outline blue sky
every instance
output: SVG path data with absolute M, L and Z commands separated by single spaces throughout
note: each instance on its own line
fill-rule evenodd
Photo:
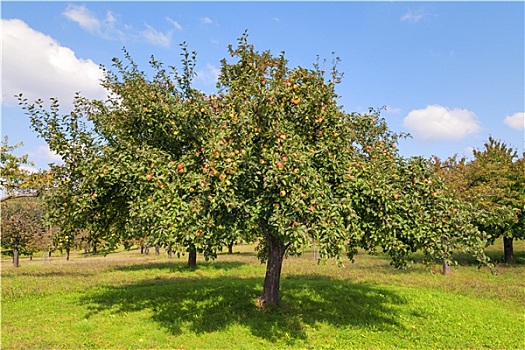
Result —
M 179 65 L 180 42 L 187 42 L 190 49 L 198 51 L 196 87 L 213 93 L 221 59 L 227 56 L 227 46 L 234 43 L 244 30 L 248 30 L 251 41 L 258 50 L 271 50 L 275 55 L 284 50 L 292 66 L 312 67 L 318 55 L 327 59 L 327 69 L 334 53 L 342 59 L 339 68 L 346 75 L 336 91 L 341 95 L 340 102 L 348 112 L 363 112 L 370 108 L 388 107 L 382 115 L 395 132 L 411 132 L 412 138 L 401 142 L 400 149 L 404 156 L 439 156 L 443 158 L 456 154 L 470 156 L 472 148 L 481 148 L 490 135 L 523 152 L 524 143 L 524 2 L 122 2 L 2 2 L 2 134 L 9 136 L 10 143 L 25 142 L 18 154 L 28 154 L 38 168 L 46 168 L 48 163 L 57 160 L 29 128 L 29 122 L 12 96 L 21 92 L 31 99 L 58 96 L 66 111 L 76 91 L 93 98 L 101 97 L 99 64 L 110 66 L 112 57 L 122 58 L 122 47 L 126 48 L 144 70 L 148 70 L 147 62 L 151 54 L 168 65 Z

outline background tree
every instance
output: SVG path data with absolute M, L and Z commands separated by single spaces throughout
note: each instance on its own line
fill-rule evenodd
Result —
M 45 249 L 50 241 L 50 237 L 42 221 L 42 217 L 44 213 L 41 201 L 37 198 L 19 198 L 1 202 L 2 218 L 1 222 L 2 236 L 1 242 L 2 250 L 2 254 L 6 254 L 13 257 L 13 266 L 20 267 L 19 259 L 21 255 L 27 255 L 31 256 L 36 252 Z
M 39 195 L 49 181 L 47 172 L 30 171 L 29 167 L 33 166 L 33 163 L 29 161 L 27 155 L 16 156 L 12 153 L 23 144 L 21 142 L 11 147 L 8 143 L 8 137 L 5 135 L 0 146 L 0 188 L 2 192 L 2 202 L 12 199 L 22 197 L 33 197 Z
M 37 197 L 46 190 L 54 183 L 51 174 L 46 171 L 30 171 L 27 167 L 32 166 L 27 155 L 15 156 L 12 152 L 22 144 L 10 146 L 6 135 L 1 143 L 0 164 L 0 188 L 2 192 L 1 205 L 2 237 L 1 241 L 2 253 L 13 256 L 13 263 L 15 267 L 19 267 L 19 258 L 21 254 L 32 256 L 34 253 L 47 247 L 50 242 L 49 233 L 44 229 L 42 201 Z
M 445 179 L 454 190 L 455 195 L 471 206 L 471 221 L 477 225 L 485 234 L 489 243 L 493 244 L 496 239 L 503 237 L 504 247 L 504 261 L 507 262 L 513 259 L 513 239 L 525 239 L 523 220 L 525 205 L 525 170 L 523 156 L 519 158 L 517 152 L 502 142 L 490 137 L 482 150 L 473 150 L 474 159 L 468 162 L 465 158 L 459 159 L 455 156 L 443 162 L 436 160 L 435 165 L 439 175 Z
M 256 52 L 244 34 L 236 48 L 229 47 L 232 62 L 223 59 L 217 94 L 207 95 L 190 87 L 196 58 L 182 45 L 182 74 L 171 66 L 169 74 L 161 63 L 152 58 L 150 64 L 156 74 L 149 80 L 126 53 L 127 63 L 114 59 L 115 72 L 106 71 L 103 86 L 110 92 L 106 101 L 87 100 L 77 96 L 74 112 L 60 116 L 56 100 L 49 111 L 21 99 L 22 104 L 32 118 L 33 126 L 64 159 L 66 179 L 53 207 L 66 210 L 63 221 L 73 228 L 89 230 L 96 237 L 115 244 L 145 236 L 177 253 L 189 253 L 189 265 L 194 266 L 197 251 L 209 258 L 233 239 L 258 240 L 258 257 L 267 263 L 261 304 L 278 305 L 280 277 L 284 256 L 301 254 L 305 246 L 317 244 L 321 258 L 353 258 L 359 247 L 372 251 L 379 248 L 391 255 L 395 266 L 403 266 L 411 252 L 422 249 L 429 262 L 436 258 L 449 260 L 452 249 L 469 249 L 482 260 L 482 241 L 476 228 L 464 219 L 463 208 L 442 189 L 442 182 L 432 179 L 429 163 L 419 158 L 407 160 L 399 155 L 397 145 L 400 135 L 391 132 L 377 110 L 366 114 L 346 113 L 337 103 L 335 88 L 340 79 L 335 60 L 328 77 L 318 62 L 312 69 L 290 68 L 284 54 L 272 56 L 270 52 Z M 93 129 L 79 128 L 81 119 L 93 122 Z

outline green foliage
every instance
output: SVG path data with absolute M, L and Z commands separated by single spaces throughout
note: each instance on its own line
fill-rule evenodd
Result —
M 87 232 L 91 242 L 104 242 L 109 249 L 120 242 L 127 244 L 141 238 L 169 248 L 175 252 L 197 251 L 212 259 L 223 246 L 235 239 L 258 241 L 259 259 L 268 261 L 268 272 L 278 266 L 284 255 L 298 255 L 311 244 L 318 247 L 321 258 L 353 258 L 359 247 L 373 252 L 377 247 L 391 255 L 394 266 L 405 266 L 408 255 L 420 249 L 429 259 L 449 260 L 454 249 L 468 250 L 483 260 L 483 239 L 466 218 L 464 208 L 433 179 L 428 162 L 418 158 L 406 160 L 398 154 L 397 141 L 402 136 L 391 132 L 377 110 L 365 114 L 347 113 L 337 103 L 335 88 L 341 79 L 335 59 L 329 74 L 316 63 L 312 69 L 300 67 L 290 68 L 284 54 L 275 57 L 268 51 L 258 53 L 243 34 L 236 48 L 229 46 L 231 58 L 222 60 L 217 95 L 208 95 L 191 88 L 196 56 L 182 44 L 182 74 L 173 66 L 168 70 L 152 57 L 150 64 L 155 76 L 148 78 L 125 51 L 126 62 L 114 58 L 114 71 L 105 70 L 104 86 L 110 95 L 105 101 L 87 100 L 77 95 L 72 113 L 60 115 L 57 101 L 53 99 L 49 110 L 43 109 L 41 100 L 31 105 L 20 96 L 20 102 L 31 118 L 33 127 L 64 160 L 64 165 L 54 169 L 59 185 L 49 201 L 51 216 L 64 232 Z
M 16 157 L 12 152 L 21 145 L 9 146 L 7 135 L 1 144 L 0 161 L 0 187 L 2 191 L 1 208 L 1 217 L 2 235 L 1 244 L 2 254 L 13 255 L 14 263 L 17 267 L 19 254 L 31 255 L 35 252 L 50 247 L 51 241 L 48 231 L 43 229 L 44 225 L 44 210 L 42 202 L 38 196 L 52 185 L 52 178 L 50 173 L 46 171 L 31 172 L 23 167 L 32 165 L 27 155 Z
M 12 154 L 12 151 L 21 146 L 21 143 L 13 146 L 8 146 L 8 138 L 6 135 L 1 143 L 0 161 L 1 171 L 0 184 L 0 188 L 4 191 L 7 196 L 21 189 L 29 175 L 29 173 L 21 168 L 22 165 L 31 165 L 28 160 L 28 156 L 26 155 L 19 157 Z
M 41 202 L 38 198 L 19 198 L 1 202 L 1 233 L 2 231 L 1 244 L 2 254 L 13 256 L 14 249 L 17 249 L 19 254 L 30 255 L 34 253 L 48 248 L 51 242 L 49 234 L 43 222 L 44 209 Z
M 51 179 L 49 173 L 44 171 L 31 171 L 23 166 L 33 166 L 33 163 L 29 161 L 27 154 L 19 157 L 14 155 L 13 151 L 22 146 L 22 142 L 10 147 L 8 143 L 8 137 L 5 136 L 0 146 L 0 187 L 3 196 L 2 201 L 8 200 L 12 198 L 22 197 L 37 196 L 49 186 Z
M 524 157 L 519 158 L 515 150 L 505 144 L 490 137 L 483 150 L 474 150 L 474 159 L 470 161 L 453 157 L 443 162 L 436 160 L 435 168 L 439 176 L 445 180 L 455 195 L 471 207 L 471 222 L 475 223 L 486 235 L 490 243 L 502 236 L 515 239 L 525 239 L 524 215 L 525 205 L 525 176 Z

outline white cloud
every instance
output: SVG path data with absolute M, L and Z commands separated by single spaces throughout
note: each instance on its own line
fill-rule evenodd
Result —
M 69 5 L 63 13 L 64 16 L 70 20 L 76 23 L 82 28 L 87 31 L 108 40 L 124 40 L 125 36 L 124 32 L 117 28 L 120 23 L 116 16 L 110 11 L 106 11 L 106 18 L 102 20 L 96 17 L 97 16 L 84 6 Z
M 78 59 L 72 50 L 62 46 L 55 40 L 49 36 L 34 30 L 21 20 L 16 19 L 2 20 L 2 68 L 3 72 L 2 83 L 2 104 L 15 104 L 17 100 L 14 96 L 22 92 L 29 101 L 39 98 L 46 100 L 51 97 L 56 97 L 64 104 L 70 104 L 76 92 L 80 92 L 84 96 L 90 98 L 103 98 L 106 94 L 100 84 L 103 74 L 98 65 L 91 60 Z
M 35 163 L 42 164 L 48 164 L 52 163 L 57 164 L 63 164 L 63 161 L 60 155 L 51 150 L 48 145 L 41 145 L 34 151 L 30 151 L 27 153 L 30 160 L 34 161 Z
M 506 116 L 504 119 L 504 123 L 510 127 L 517 130 L 525 130 L 525 112 L 519 112 L 510 116 Z
M 166 47 L 170 47 L 172 32 L 163 33 L 158 31 L 154 28 L 146 24 L 146 29 L 140 33 L 141 37 L 148 43 L 159 46 Z
M 105 19 L 100 19 L 93 13 L 83 5 L 82 6 L 74 5 L 69 5 L 63 13 L 64 16 L 76 23 L 82 28 L 92 34 L 107 40 L 118 40 L 123 42 L 128 40 L 137 41 L 143 41 L 149 44 L 164 47 L 169 47 L 171 43 L 172 35 L 175 30 L 182 30 L 182 25 L 167 16 L 165 19 L 173 28 L 165 32 L 160 31 L 148 24 L 144 24 L 144 30 L 136 30 L 130 25 L 122 23 L 113 12 L 107 10 Z
M 166 19 L 175 29 L 180 31 L 181 29 L 182 31 L 182 26 L 176 21 L 170 18 L 171 17 L 166 17 Z
M 209 17 L 205 17 L 201 19 L 201 22 L 204 24 L 213 24 L 213 22 Z
M 81 6 L 69 5 L 63 13 L 63 15 L 72 21 L 77 23 L 84 29 L 90 32 L 99 32 L 101 29 L 101 23 L 92 12 L 89 11 L 85 6 Z M 113 16 L 110 17 L 113 19 Z
M 424 15 L 423 11 L 419 10 L 419 11 L 408 10 L 401 18 L 401 21 L 414 22 L 419 22 L 422 18 L 423 20 Z
M 218 80 L 218 78 L 220 74 L 220 69 L 208 63 L 206 66 L 206 68 L 197 72 L 197 79 L 207 84 L 216 84 Z
M 445 107 L 437 105 L 430 105 L 423 109 L 413 110 L 404 118 L 403 125 L 417 138 L 427 141 L 456 140 L 460 140 L 471 134 L 477 133 L 481 129 L 474 113 L 468 110 L 462 109 L 449 109 Z

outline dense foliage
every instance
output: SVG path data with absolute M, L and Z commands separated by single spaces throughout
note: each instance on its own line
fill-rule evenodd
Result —
M 6 135 L 1 145 L 0 154 L 0 190 L 2 191 L 1 206 L 1 252 L 13 257 L 13 265 L 19 267 L 19 256 L 23 254 L 31 256 L 36 252 L 49 248 L 50 242 L 49 231 L 45 229 L 44 220 L 44 211 L 42 200 L 37 198 L 48 186 L 51 182 L 51 173 L 44 171 L 30 171 L 29 167 L 33 165 L 28 159 L 28 155 L 18 156 L 12 154 L 22 143 L 10 146 Z
M 459 159 L 455 156 L 443 161 L 435 159 L 434 167 L 438 175 L 446 181 L 449 187 L 459 199 L 471 205 L 471 220 L 484 234 L 491 245 L 498 238 L 503 236 L 504 246 L 504 260 L 508 261 L 513 259 L 513 252 L 512 243 L 514 239 L 525 239 L 525 174 L 524 155 L 520 158 L 515 150 L 502 142 L 490 137 L 481 150 L 474 150 L 473 154 L 474 158 L 470 161 L 464 158 Z
M 435 177 L 428 162 L 420 158 L 406 159 L 398 155 L 397 140 L 403 136 L 391 132 L 377 110 L 365 114 L 347 113 L 337 102 L 336 86 L 340 81 L 336 59 L 331 70 L 326 72 L 319 62 L 311 69 L 301 67 L 289 68 L 285 56 L 256 51 L 243 35 L 235 48 L 229 47 L 230 58 L 223 60 L 217 94 L 207 95 L 191 87 L 196 58 L 182 45 L 182 69 L 166 68 L 152 57 L 150 63 L 155 75 L 149 79 L 126 53 L 126 62 L 114 59 L 114 71 L 105 70 L 104 86 L 110 96 L 102 102 L 76 96 L 74 111 L 60 115 L 58 101 L 54 100 L 48 110 L 40 100 L 32 105 L 20 96 L 21 103 L 31 118 L 33 127 L 64 160 L 64 165 L 54 169 L 60 186 L 48 200 L 51 217 L 67 232 L 87 232 L 90 241 L 104 243 L 109 247 L 143 238 L 177 253 L 189 253 L 190 265 L 195 264 L 195 252 L 202 252 L 208 258 L 234 239 L 257 240 L 260 259 L 268 264 L 261 302 L 272 305 L 277 304 L 281 266 L 285 255 L 299 255 L 306 246 L 316 245 L 322 258 L 352 258 L 360 247 L 372 252 L 379 248 L 390 255 L 395 266 L 404 266 L 410 253 L 421 250 L 428 260 L 450 261 L 453 249 L 469 250 L 483 262 L 483 238 L 477 228 L 469 222 L 469 210 L 445 189 L 443 183 Z

